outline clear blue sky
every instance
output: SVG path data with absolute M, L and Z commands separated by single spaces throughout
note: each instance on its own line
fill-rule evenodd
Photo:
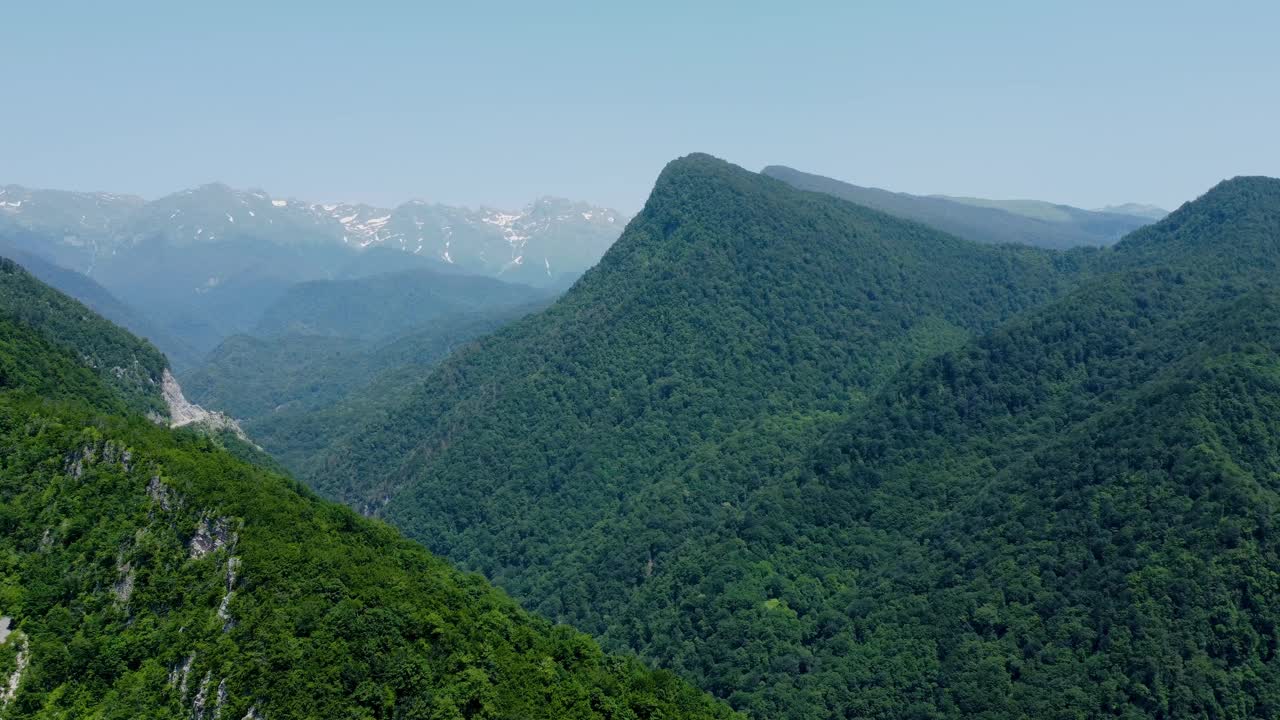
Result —
M 151 197 L 214 179 L 308 199 L 394 203 L 412 197 L 451 203 L 518 206 L 540 194 L 559 194 L 636 211 L 666 161 L 692 151 L 707 151 L 752 169 L 776 162 L 862 184 L 912 192 L 1041 198 L 1089 207 L 1128 200 L 1177 206 L 1225 176 L 1280 173 L 1280 2 L 800 2 L 382 2 L 39 2 L 7 3 L 0 16 L 0 183 L 133 192 Z

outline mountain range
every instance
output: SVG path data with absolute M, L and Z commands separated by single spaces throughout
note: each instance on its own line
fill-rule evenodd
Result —
M 399 406 L 358 429 L 307 465 L 302 477 L 320 492 L 388 520 L 430 548 L 508 589 L 529 608 L 673 670 L 752 717 L 1164 717 L 1267 716 L 1276 712 L 1274 644 L 1280 597 L 1270 579 L 1277 551 L 1270 529 L 1279 498 L 1273 405 L 1278 404 L 1275 275 L 1280 253 L 1280 180 L 1237 177 L 1107 249 L 1043 250 L 1019 245 L 979 244 L 696 154 L 667 166 L 642 211 L 601 261 L 549 309 L 516 321 L 446 359 Z
M 631 658 L 604 655 L 589 638 L 531 615 L 475 576 L 458 572 L 385 526 L 312 496 L 293 481 L 232 455 L 209 430 L 171 429 L 163 413 L 178 414 L 164 359 L 154 348 L 44 285 L 7 258 L 0 262 L 0 717 L 33 717 L 302 719 L 319 717 L 730 718 L 730 710 L 664 672 L 655 672 Z
M 9 260 L 0 266 L 0 673 L 0 714 L 123 717 L 430 717 L 1065 718 L 1273 717 L 1280 714 L 1280 532 L 1280 179 L 1233 177 L 1166 215 L 1147 207 L 1100 213 L 1046 203 L 896 195 L 773 166 L 758 174 L 704 154 L 671 161 L 617 241 L 571 285 L 518 285 L 382 244 L 357 252 L 337 240 L 155 237 L 130 250 L 139 282 L 157 267 L 176 268 L 168 292 L 219 266 L 241 269 L 196 295 L 217 300 L 208 359 L 180 372 L 195 406 L 185 399 L 162 352 L 40 283 Z M 44 266 L 42 273 L 128 318 L 90 285 Z M 50 236 L 12 224 L 1 236 L 18 253 Z M 292 263 L 288 279 L 257 274 L 262 263 Z M 164 303 L 166 286 L 153 278 L 146 293 Z
M 1125 204 L 1094 211 L 1036 200 L 998 200 L 940 195 L 920 196 L 869 187 L 863 187 L 781 166 L 768 166 L 761 173 L 781 180 L 801 189 L 825 193 L 900 217 L 920 222 L 975 242 L 988 243 L 1015 243 L 1051 249 L 1066 249 L 1079 246 L 1106 246 L 1114 243 L 1129 232 L 1164 216 L 1165 211 L 1150 205 Z
M 628 219 L 617 211 L 559 198 L 543 197 L 521 210 L 472 209 L 411 201 L 392 209 L 345 203 L 318 203 L 275 197 L 262 190 L 241 191 L 216 182 L 146 202 L 136 196 L 32 189 L 11 185 L 0 188 L 0 222 L 52 237 L 54 246 L 47 249 L 61 265 L 91 275 L 99 274 L 107 260 L 129 252 L 137 246 L 162 241 L 167 245 L 191 246 L 244 239 L 294 246 L 343 246 L 353 249 L 384 247 L 427 257 L 474 272 L 534 284 L 554 283 L 559 276 L 579 273 L 594 263 L 620 232 Z M 225 280 L 215 275 L 205 279 L 210 286 Z
M 440 273 L 494 277 L 515 284 L 562 289 L 599 258 L 620 232 L 627 218 L 612 210 L 554 198 L 542 198 L 520 211 L 476 210 L 412 202 L 390 209 L 344 204 L 315 204 L 212 184 L 146 202 L 134 196 L 30 189 L 11 185 L 0 188 L 0 248 L 85 275 L 111 293 L 130 314 L 145 321 L 129 325 L 161 346 L 180 369 L 188 368 L 227 337 L 252 330 L 262 312 L 296 283 L 427 268 Z

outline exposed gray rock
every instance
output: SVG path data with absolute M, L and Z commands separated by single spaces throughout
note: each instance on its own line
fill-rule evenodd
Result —
M 218 607 L 217 616 L 224 621 L 223 632 L 228 631 L 234 627 L 235 623 L 229 612 L 229 605 L 234 594 L 234 587 L 237 580 L 240 560 L 237 556 L 231 556 L 227 561 L 226 574 L 225 593 Z
M 132 467 L 132 454 L 129 450 L 108 440 L 99 447 L 97 444 L 87 444 L 68 456 L 63 471 L 77 479 L 81 478 L 87 467 L 98 462 L 120 464 L 127 473 Z
M 195 534 L 189 542 L 190 558 L 197 559 L 222 548 L 235 546 L 236 534 L 231 530 L 230 523 L 226 518 L 215 518 L 211 519 L 206 516 L 202 516 L 198 523 Z
M 222 709 L 227 698 L 226 680 L 224 677 L 219 683 L 216 694 L 214 707 L 212 716 L 213 720 L 217 720 L 221 717 Z
M 16 656 L 16 667 L 4 686 L 0 688 L 0 707 L 5 706 L 16 697 L 20 683 L 29 662 L 28 642 L 23 637 Z
M 147 490 L 148 497 L 165 511 L 170 511 L 174 505 L 172 493 L 168 487 L 161 481 L 159 475 L 154 475 L 148 483 Z
M 169 411 L 169 427 L 177 427 L 196 424 L 215 430 L 228 430 L 244 441 L 251 442 L 235 420 L 220 412 L 209 411 L 187 400 L 183 394 L 179 384 L 167 367 L 162 375 L 162 393 Z
M 11 633 L 11 618 L 4 616 L 0 616 L 0 644 L 4 644 Z
M 123 562 L 118 565 L 117 570 L 119 574 L 119 578 L 112 588 L 112 592 L 118 602 L 122 605 L 127 605 L 133 591 L 135 582 L 134 571 L 130 563 Z
M 208 696 L 209 686 L 212 678 L 211 671 L 206 673 L 202 680 L 198 691 L 192 703 L 192 720 L 203 720 L 205 713 L 205 709 L 208 702 Z
M 186 657 L 183 663 L 179 666 L 175 666 L 170 672 L 168 678 L 169 685 L 177 687 L 180 699 L 185 700 L 187 692 L 189 674 L 195 659 L 195 654 L 193 653 Z

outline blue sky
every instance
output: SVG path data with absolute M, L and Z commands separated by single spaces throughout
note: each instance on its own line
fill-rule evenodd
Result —
M 40 2 L 4 7 L 0 38 L 4 108 L 0 116 L 0 183 L 133 192 L 149 197 L 212 180 L 310 199 L 395 203 L 412 197 L 471 205 L 518 206 L 540 194 L 557 194 L 637 211 L 663 164 L 689 151 L 711 152 L 753 170 L 776 162 L 854 182 L 910 192 L 1041 198 L 1089 207 L 1130 200 L 1177 206 L 1226 176 L 1280 173 L 1280 42 L 1280 2 L 753 2 L 310 2 Z

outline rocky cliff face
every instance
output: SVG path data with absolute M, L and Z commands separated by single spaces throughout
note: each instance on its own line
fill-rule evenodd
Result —
M 200 425 L 212 430 L 229 430 L 245 441 L 249 439 L 234 419 L 220 412 L 206 410 L 186 399 L 178 382 L 167 367 L 162 376 L 162 394 L 169 411 L 169 419 L 158 418 L 163 423 L 167 422 L 169 427 L 179 427 L 191 425 Z

